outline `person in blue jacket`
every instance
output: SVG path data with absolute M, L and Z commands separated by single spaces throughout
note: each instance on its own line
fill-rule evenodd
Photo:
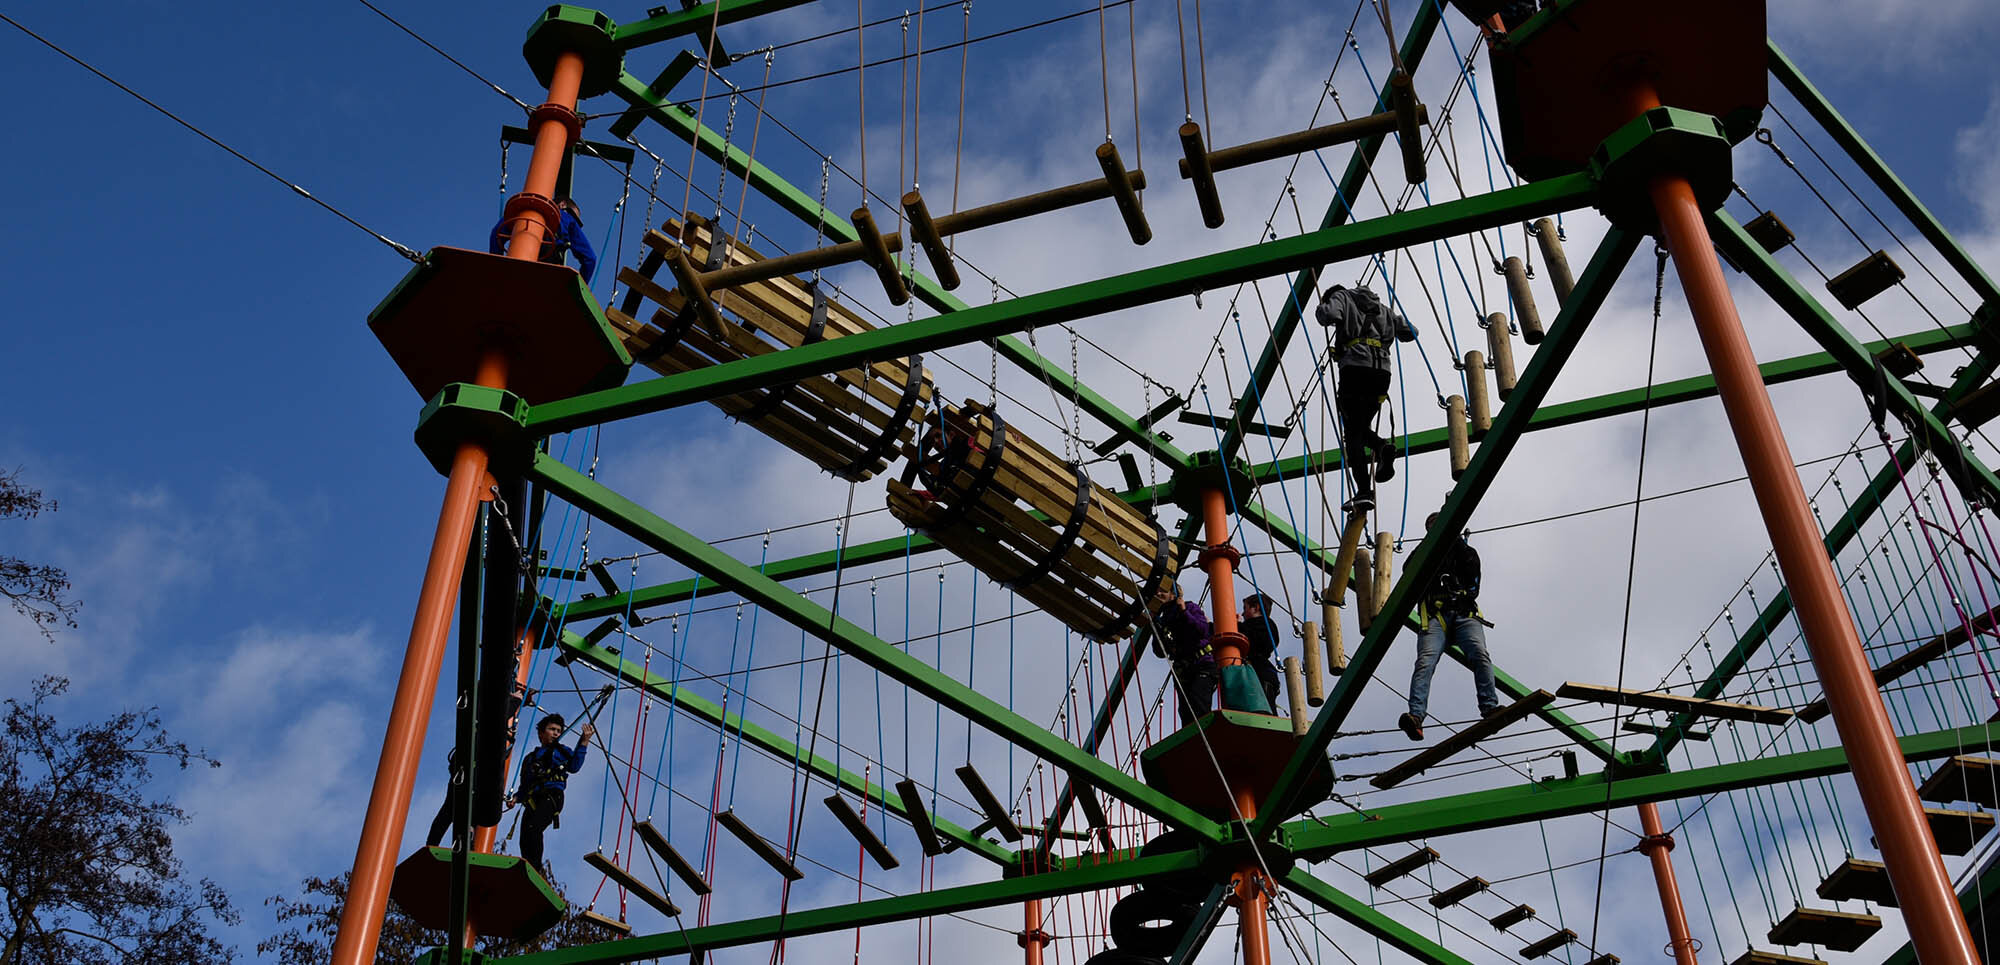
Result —
M 557 204 L 560 214 L 560 224 L 554 238 L 545 238 L 540 260 L 557 264 L 563 263 L 565 251 L 575 255 L 579 274 L 587 285 L 591 282 L 598 261 L 583 229 L 578 207 L 571 198 L 561 198 Z M 489 253 L 504 254 L 513 226 L 505 217 L 492 228 L 489 240 Z
M 523 806 L 525 810 L 521 825 L 521 855 L 545 875 L 543 833 L 551 825 L 559 827 L 559 817 L 563 807 L 567 776 L 579 772 L 585 760 L 589 741 L 596 734 L 594 726 L 587 723 L 581 727 L 575 748 L 566 747 L 560 742 L 566 722 L 559 714 L 549 714 L 537 723 L 537 736 L 541 744 L 525 756 L 521 767 L 520 782 L 510 800 Z

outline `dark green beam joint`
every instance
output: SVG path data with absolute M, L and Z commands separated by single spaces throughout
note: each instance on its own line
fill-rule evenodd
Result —
M 616 42 L 617 24 L 605 13 L 567 4 L 555 4 L 546 9 L 528 30 L 522 53 L 537 80 L 545 89 L 551 85 L 558 60 L 563 53 L 577 53 L 584 59 L 584 71 L 578 95 L 579 100 L 610 92 L 623 72 L 623 53 Z
M 473 441 L 485 448 L 496 474 L 518 475 L 534 460 L 535 440 L 524 427 L 529 407 L 526 401 L 511 391 L 466 383 L 449 383 L 422 409 L 414 435 L 416 444 L 440 475 L 448 475 L 460 444 Z
M 1199 520 L 1202 513 L 1202 494 L 1208 490 L 1221 491 L 1233 506 L 1243 505 L 1255 490 L 1256 484 L 1247 464 L 1243 460 L 1232 457 L 1225 461 L 1218 452 L 1211 450 L 1193 454 L 1187 465 L 1175 471 L 1170 480 L 1166 499 Z
M 1616 226 L 1629 230 L 1650 233 L 1656 230 L 1657 218 L 1650 194 L 1649 184 L 1657 174 L 1683 175 L 1690 183 L 1703 210 L 1712 210 L 1723 205 L 1734 185 L 1730 141 L 1722 121 L 1711 115 L 1670 107 L 1658 107 L 1647 111 L 1610 134 L 1592 155 L 1589 172 L 1599 186 L 1598 209 Z
M 712 25 L 724 26 L 806 3 L 811 0 L 717 0 L 712 3 L 688 5 L 682 9 L 669 11 L 664 6 L 654 7 L 648 18 L 616 27 L 613 32 L 617 48 L 623 51 L 688 35 L 704 35 Z

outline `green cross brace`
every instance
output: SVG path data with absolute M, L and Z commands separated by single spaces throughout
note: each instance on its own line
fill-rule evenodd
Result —
M 662 12 L 632 23 L 618 25 L 613 32 L 614 46 L 623 51 L 708 30 L 711 24 L 728 25 L 810 2 L 810 0 L 718 0 L 712 3 L 699 4 L 685 10 Z

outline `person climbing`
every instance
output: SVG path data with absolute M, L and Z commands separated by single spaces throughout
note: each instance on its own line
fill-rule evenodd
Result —
M 563 264 L 565 252 L 575 254 L 578 271 L 587 286 L 591 282 L 597 262 L 597 257 L 582 227 L 579 208 L 572 199 L 565 197 L 556 202 L 560 215 L 560 224 L 553 236 L 545 236 L 540 255 L 540 261 L 556 264 Z M 513 220 L 503 217 L 492 229 L 489 240 L 489 252 L 496 255 L 505 253 L 507 244 L 514 228 Z
M 1210 638 L 1210 624 L 1199 603 L 1184 600 L 1178 583 L 1170 583 L 1153 596 L 1153 646 L 1156 654 L 1170 659 L 1175 682 L 1179 720 L 1184 727 L 1212 708 L 1218 675 Z
M 1246 662 L 1255 670 L 1270 707 L 1274 709 L 1281 688 L 1275 655 L 1280 639 L 1278 628 L 1267 616 L 1270 604 L 1268 597 L 1261 593 L 1254 593 L 1245 598 L 1238 628 L 1247 640 Z
M 1486 621 L 1477 604 L 1481 575 L 1479 555 L 1460 534 L 1453 536 L 1443 548 L 1444 563 L 1438 575 L 1421 597 L 1417 616 L 1421 628 L 1418 638 L 1418 655 L 1410 685 L 1408 711 L 1398 719 L 1398 726 L 1413 740 L 1421 740 L 1432 677 L 1445 645 L 1459 648 L 1473 674 L 1480 717 L 1488 716 L 1500 709 L 1485 634 Z M 1426 518 L 1426 531 L 1435 526 L 1440 514 L 1434 512 Z
M 448 782 L 446 795 L 433 821 L 426 839 L 427 847 L 438 847 L 450 830 L 452 823 L 451 806 L 452 802 L 451 787 Z M 517 715 L 525 697 L 517 683 L 513 693 L 509 694 L 506 716 L 506 739 L 502 757 L 511 755 L 516 737 Z M 456 769 L 459 752 L 455 746 L 447 755 L 447 771 Z M 525 696 L 532 700 L 532 691 Z M 470 774 L 464 778 L 470 781 Z
M 521 766 L 520 781 L 509 802 L 523 805 L 525 812 L 521 820 L 521 855 L 546 876 L 543 835 L 548 826 L 558 827 L 568 775 L 578 773 L 584 762 L 589 741 L 596 733 L 593 725 L 586 723 L 580 728 L 578 742 L 573 749 L 559 743 L 565 727 L 564 717 L 551 713 L 538 721 L 536 734 L 541 744 L 525 756 Z
M 1341 425 L 1343 457 L 1353 481 L 1355 494 L 1343 508 L 1350 513 L 1372 510 L 1375 482 L 1387 482 L 1394 474 L 1394 453 L 1388 442 L 1373 428 L 1391 383 L 1391 339 L 1407 342 L 1417 339 L 1416 329 L 1365 286 L 1350 289 L 1336 285 L 1324 292 L 1316 311 L 1317 322 L 1331 330 L 1333 340 L 1332 353 L 1337 366 L 1336 404 Z

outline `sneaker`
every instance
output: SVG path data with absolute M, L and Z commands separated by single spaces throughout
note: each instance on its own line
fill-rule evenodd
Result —
M 1387 483 L 1395 477 L 1395 458 L 1393 454 L 1378 461 L 1375 467 L 1375 478 L 1378 483 Z
M 1374 506 L 1374 501 L 1371 494 L 1360 494 L 1351 498 L 1342 505 L 1342 511 L 1348 515 L 1365 514 L 1373 510 Z
M 1415 715 L 1406 712 L 1399 717 L 1397 723 L 1399 728 L 1413 741 L 1421 741 L 1424 735 L 1420 719 Z
M 1480 712 L 1481 719 L 1491 718 L 1500 714 L 1503 708 L 1497 705 L 1493 707 Z

